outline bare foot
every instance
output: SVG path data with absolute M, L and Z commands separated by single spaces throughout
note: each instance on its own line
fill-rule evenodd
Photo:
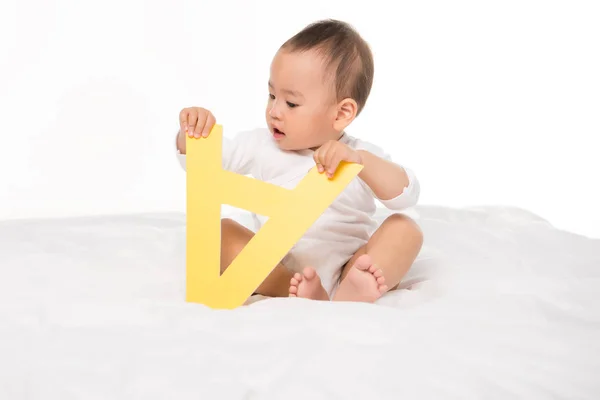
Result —
M 320 300 L 329 301 L 329 297 L 322 285 L 320 279 L 313 267 L 305 267 L 302 274 L 296 272 L 290 281 L 289 294 L 290 297 L 297 297 L 315 300 Z
M 345 278 L 341 283 L 332 301 L 344 301 L 367 302 L 372 303 L 381 297 L 388 289 L 381 269 L 374 265 L 370 256 L 365 254 L 359 257 L 351 268 Z

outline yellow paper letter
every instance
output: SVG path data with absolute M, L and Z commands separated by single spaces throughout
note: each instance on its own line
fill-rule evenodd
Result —
M 186 276 L 186 298 L 188 302 L 202 303 L 212 308 L 233 309 L 243 304 L 302 236 L 361 170 L 363 166 L 356 164 L 342 163 L 331 180 L 313 167 L 294 190 L 290 190 L 222 169 L 222 126 L 215 124 L 208 138 L 187 138 L 186 174 L 187 184 Z M 221 204 L 226 204 L 270 217 L 267 221 L 224 272 L 220 274 L 221 227 Z

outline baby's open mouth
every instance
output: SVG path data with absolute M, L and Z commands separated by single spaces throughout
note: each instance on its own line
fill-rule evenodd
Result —
M 285 133 L 276 128 L 274 128 L 274 134 L 279 135 L 285 135 Z

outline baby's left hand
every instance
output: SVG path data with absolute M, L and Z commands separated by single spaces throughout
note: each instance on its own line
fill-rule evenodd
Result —
M 319 172 L 321 173 L 326 172 L 328 178 L 332 178 L 340 163 L 343 161 L 354 163 L 362 164 L 362 158 L 359 152 L 351 148 L 345 144 L 335 140 L 330 140 L 323 145 L 315 152 L 313 157 L 316 163 Z

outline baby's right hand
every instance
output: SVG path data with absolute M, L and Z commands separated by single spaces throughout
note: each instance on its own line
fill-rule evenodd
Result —
M 209 111 L 200 107 L 191 107 L 182 109 L 179 115 L 180 127 L 180 131 L 178 136 L 177 145 L 179 150 L 182 154 L 186 154 L 186 134 L 190 137 L 200 138 L 201 137 L 208 137 L 210 132 L 215 124 L 216 120 L 213 114 Z
M 197 138 L 201 137 L 208 137 L 210 132 L 215 124 L 216 120 L 213 114 L 209 111 L 200 107 L 192 107 L 188 108 L 185 108 L 181 111 L 179 116 L 180 122 L 180 133 L 183 135 L 188 134 L 188 136 Z

